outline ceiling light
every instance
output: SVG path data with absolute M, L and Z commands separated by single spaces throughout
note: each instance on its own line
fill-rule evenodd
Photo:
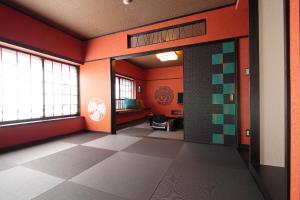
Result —
M 123 2 L 125 5 L 129 5 L 132 1 L 133 0 L 123 0 Z
M 156 57 L 162 62 L 174 60 L 177 60 L 178 58 L 177 54 L 173 51 L 172 52 L 168 52 L 156 54 Z

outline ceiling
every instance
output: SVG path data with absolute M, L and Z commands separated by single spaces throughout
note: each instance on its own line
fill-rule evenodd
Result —
M 144 56 L 134 57 L 126 60 L 133 64 L 140 67 L 145 69 L 154 68 L 169 67 L 178 66 L 182 66 L 183 61 L 183 57 L 182 50 L 180 54 L 177 54 L 178 58 L 178 60 L 172 61 L 161 62 L 156 56 L 156 54 L 153 54 Z
M 234 4 L 237 0 L 135 0 L 129 5 L 124 5 L 121 0 L 0 0 L 2 2 L 18 9 L 66 32 L 81 39 L 87 39 L 137 27 L 161 21 L 202 11 L 216 8 L 228 5 Z

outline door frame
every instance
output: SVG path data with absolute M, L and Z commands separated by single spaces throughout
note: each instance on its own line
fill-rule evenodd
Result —
M 255 179 L 266 199 L 271 199 L 270 195 L 260 177 L 258 170 L 260 166 L 260 117 L 259 74 L 259 3 L 258 5 L 259 0 L 250 0 L 249 3 L 249 39 L 250 49 L 249 53 L 250 69 L 251 69 L 250 74 L 250 110 L 251 114 L 250 119 L 251 134 L 250 149 L 250 157 L 249 168 L 251 173 Z M 285 93 L 284 99 L 285 131 L 284 136 L 285 134 L 285 157 L 284 178 L 285 186 L 284 190 L 286 199 L 290 199 L 290 76 L 289 78 L 290 70 L 290 49 L 289 43 L 290 41 L 289 36 L 290 32 L 289 27 L 290 27 L 289 14 L 289 0 L 285 1 L 283 1 L 284 25 L 284 77 L 285 81 L 284 85 Z

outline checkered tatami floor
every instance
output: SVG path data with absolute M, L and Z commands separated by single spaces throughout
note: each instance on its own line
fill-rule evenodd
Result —
M 0 200 L 25 200 L 29 199 L 42 200 L 163 200 L 171 199 L 188 200 L 221 200 L 231 199 L 256 200 L 263 199 L 258 189 L 240 157 L 236 151 L 229 147 L 196 144 L 173 140 L 145 138 L 125 135 L 107 135 L 92 133 L 81 133 L 38 145 L 0 155 Z

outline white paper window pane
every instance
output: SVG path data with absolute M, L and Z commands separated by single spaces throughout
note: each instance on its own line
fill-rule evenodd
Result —
M 31 114 L 32 118 L 39 118 L 43 116 L 43 106 L 34 106 L 32 109 L 32 113 Z
M 18 88 L 18 84 L 16 79 L 12 79 L 10 78 L 4 77 L 2 81 L 3 85 L 3 91 L 6 92 L 17 92 Z
M 32 87 L 31 85 L 32 91 L 33 96 L 35 94 L 43 94 L 43 87 L 42 83 L 36 82 L 32 82 Z
M 62 86 L 58 84 L 54 84 L 53 87 L 54 94 L 62 94 Z
M 45 83 L 45 93 L 48 94 L 53 94 L 54 90 L 53 92 L 53 84 L 51 83 Z
M 71 90 L 70 91 L 70 86 L 68 85 L 63 85 L 63 94 L 70 94 Z
M 30 93 L 19 93 L 19 96 L 22 98 L 18 98 L 18 106 L 20 107 L 25 105 L 26 106 L 31 106 L 32 102 L 31 104 L 32 100 L 31 102 L 31 97 Z
M 16 78 L 18 75 L 18 69 L 17 65 L 7 64 L 3 63 L 2 66 L 2 76 L 5 77 L 12 78 Z
M 60 73 L 61 73 L 61 64 L 56 62 L 53 62 L 53 72 Z
M 54 95 L 54 105 L 62 105 L 62 95 Z
M 62 64 L 62 74 L 69 76 L 70 70 L 69 71 L 69 66 L 65 64 Z
M 32 101 L 31 99 L 32 105 L 33 106 L 38 106 L 43 105 L 43 95 L 42 95 L 34 94 L 36 95 L 32 95 Z
M 45 116 L 48 117 L 52 117 L 54 114 L 53 110 L 53 106 L 45 106 Z
M 71 114 L 77 114 L 78 110 L 78 106 L 77 105 L 75 106 L 76 105 L 71 105 Z
M 64 105 L 68 104 L 69 106 L 70 102 L 70 96 L 68 95 L 63 95 L 63 103 Z
M 32 69 L 31 74 L 32 81 L 38 82 L 42 83 L 43 77 L 43 72 L 41 71 L 33 70 Z
M 17 110 L 16 108 L 14 109 L 3 109 L 3 121 L 13 121 L 18 119 L 17 116 Z
M 61 78 L 62 80 L 61 74 L 55 73 L 53 73 L 53 81 L 54 83 L 61 84 Z
M 52 72 L 47 72 L 47 71 L 43 74 L 45 74 L 45 78 L 44 76 L 45 82 L 47 82 L 51 83 L 53 81 L 53 77 Z
M 45 60 L 44 65 L 44 69 L 45 71 L 52 72 L 52 62 L 53 61 Z
M 71 104 L 72 104 L 75 105 L 73 104 L 77 105 L 78 103 L 78 97 L 76 96 L 71 96 Z
M 18 110 L 18 119 L 30 119 L 31 117 L 31 107 L 27 106 L 20 106 Z
M 70 115 L 71 114 L 70 105 L 67 105 L 63 106 L 63 115 Z
M 17 64 L 17 56 L 16 51 L 15 51 L 8 49 L 2 48 L 2 62 L 5 63 Z
M 77 95 L 78 91 L 77 87 L 73 86 L 71 86 L 71 94 L 73 95 Z
M 23 53 L 19 52 L 18 53 L 18 66 L 22 68 L 29 68 L 30 70 L 30 55 L 28 54 Z
M 45 105 L 53 105 L 54 104 L 53 97 L 52 95 L 45 95 Z
M 17 83 L 18 85 L 18 89 L 19 93 L 27 94 L 30 95 L 31 93 L 31 81 L 25 80 L 21 80 L 19 79 Z
M 69 84 L 70 83 L 70 79 L 69 75 L 62 75 L 62 83 L 65 84 Z
M 62 114 L 62 106 L 54 106 L 54 116 L 61 116 Z
M 77 71 L 76 67 L 70 66 L 70 75 L 74 77 L 77 77 Z
M 72 77 L 74 76 L 70 77 L 70 84 L 76 86 L 77 84 L 77 77 Z

